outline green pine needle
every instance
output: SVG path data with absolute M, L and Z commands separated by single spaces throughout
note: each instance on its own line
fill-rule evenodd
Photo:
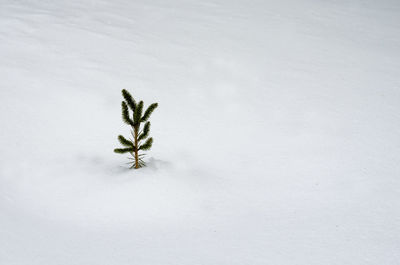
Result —
M 145 112 L 142 118 L 141 119 L 142 122 L 147 121 L 154 110 L 158 107 L 158 103 L 154 103 L 150 105 Z
M 129 111 L 127 105 L 123 100 L 121 104 L 122 110 L 122 115 L 123 121 L 129 125 L 133 126 L 133 122 L 130 118 L 129 115 Z
M 143 109 L 143 101 L 140 101 L 137 105 L 135 111 L 133 115 L 133 123 L 134 125 L 132 126 L 139 126 L 140 122 L 141 122 L 141 118 Z
M 115 154 L 116 153 L 120 153 L 121 154 L 129 152 L 133 152 L 135 150 L 132 148 L 118 148 L 114 149 Z
M 132 96 L 131 95 L 127 90 L 123 89 L 122 92 L 122 94 L 124 98 L 126 101 L 126 102 L 132 111 L 134 112 L 136 107 L 136 103 Z
M 121 135 L 119 135 L 118 138 L 119 141 L 122 145 L 130 147 L 134 147 L 134 143 L 129 140 L 128 140 Z
M 149 121 L 145 123 L 143 130 L 143 132 L 139 135 L 138 140 L 139 141 L 140 141 L 148 137 L 150 129 L 150 125 L 151 125 Z
M 153 139 L 154 138 L 149 138 L 144 144 L 139 147 L 139 150 L 148 150 L 152 147 Z

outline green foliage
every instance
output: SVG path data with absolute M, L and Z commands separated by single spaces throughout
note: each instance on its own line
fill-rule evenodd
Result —
M 129 125 L 133 126 L 134 124 L 132 120 L 130 119 L 129 114 L 128 108 L 126 102 L 123 101 L 121 104 L 122 110 L 122 117 L 124 122 Z
M 136 107 L 136 103 L 132 96 L 131 95 L 127 90 L 123 89 L 122 92 L 122 94 L 127 104 L 134 113 Z
M 146 121 L 147 121 L 154 110 L 158 107 L 158 103 L 154 103 L 150 105 L 145 112 L 141 120 L 143 121 L 141 122 Z
M 153 112 L 158 106 L 158 103 L 154 103 L 149 106 L 143 114 L 143 101 L 136 102 L 129 92 L 123 88 L 122 95 L 124 99 L 121 104 L 122 110 L 122 118 L 125 123 L 131 126 L 132 132 L 133 140 L 127 140 L 124 136 L 120 135 L 118 136 L 118 140 L 125 148 L 115 148 L 113 152 L 122 154 L 125 153 L 129 153 L 133 156 L 128 158 L 131 160 L 130 164 L 132 164 L 131 168 L 139 168 L 145 166 L 145 162 L 143 160 L 143 156 L 146 154 L 139 154 L 138 151 L 141 150 L 146 151 L 151 149 L 153 142 L 153 138 L 149 138 L 141 145 L 141 141 L 145 140 L 149 135 L 150 131 L 150 123 L 148 120 Z M 142 131 L 140 131 L 142 122 L 145 122 L 144 126 Z M 129 108 L 132 112 L 132 116 L 130 116 Z
M 133 147 L 131 148 L 117 148 L 113 150 L 115 151 L 113 152 L 122 154 L 125 153 L 130 152 L 134 152 L 135 150 Z
M 149 121 L 145 123 L 143 130 L 142 134 L 141 132 L 138 138 L 139 141 L 144 139 L 148 137 L 150 129 L 150 125 L 151 125 Z
M 134 147 L 134 143 L 129 140 L 128 140 L 121 135 L 119 135 L 118 138 L 119 141 L 122 145 L 130 147 Z
M 143 101 L 140 101 L 136 107 L 135 112 L 133 114 L 133 123 L 134 125 L 132 126 L 136 126 L 140 125 L 142 112 L 143 108 Z
M 152 147 L 153 139 L 154 138 L 150 138 L 148 139 L 147 139 L 145 143 L 139 147 L 139 150 L 148 150 Z

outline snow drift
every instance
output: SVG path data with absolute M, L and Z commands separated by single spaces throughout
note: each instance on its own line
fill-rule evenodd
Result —
M 397 264 L 399 259 L 400 229 L 400 103 L 400 5 L 398 1 L 217 1 L 14 1 L 2 0 L 0 4 L 0 209 L 0 264 L 174 264 Z M 155 142 L 147 157 L 150 166 L 136 171 L 126 169 L 125 158 L 111 151 L 118 146 L 117 135 L 128 132 L 120 117 L 120 92 L 124 87 L 146 102 L 159 102 L 159 107 L 152 117 L 152 132 Z

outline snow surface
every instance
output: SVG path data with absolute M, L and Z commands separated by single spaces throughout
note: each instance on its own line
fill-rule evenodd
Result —
M 122 265 L 129 264 L 198 265 L 202 264 L 235 265 L 279 264 L 330 265 L 400 264 L 400 1 L 345 0 L 217 1 L 170 0 L 166 1 L 91 0 L 36 1 L 26 0 L 0 0 L 0 265 L 11 265 Z M 152 116 L 153 148 L 148 154 L 149 167 L 136 171 L 126 169 L 126 157 L 112 152 L 118 145 L 117 134 L 128 135 L 128 127 L 121 122 L 120 101 L 123 87 L 148 104 L 159 101 L 159 107 Z

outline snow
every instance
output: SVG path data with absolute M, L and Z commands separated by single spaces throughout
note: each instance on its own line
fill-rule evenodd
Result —
M 312 0 L 252 1 L 182 0 L 128 1 L 124 0 L 56 1 L 0 0 L 0 264 L 10 265 L 171 264 L 255 265 L 260 264 L 353 264 L 400 264 L 400 1 L 324 1 Z M 130 129 L 122 123 L 120 109 L 121 91 L 124 87 L 147 105 L 158 101 L 159 107 L 151 117 L 154 144 L 147 157 L 148 167 L 140 170 L 127 170 L 126 157 L 112 152 L 118 145 L 117 134 L 127 135 Z

